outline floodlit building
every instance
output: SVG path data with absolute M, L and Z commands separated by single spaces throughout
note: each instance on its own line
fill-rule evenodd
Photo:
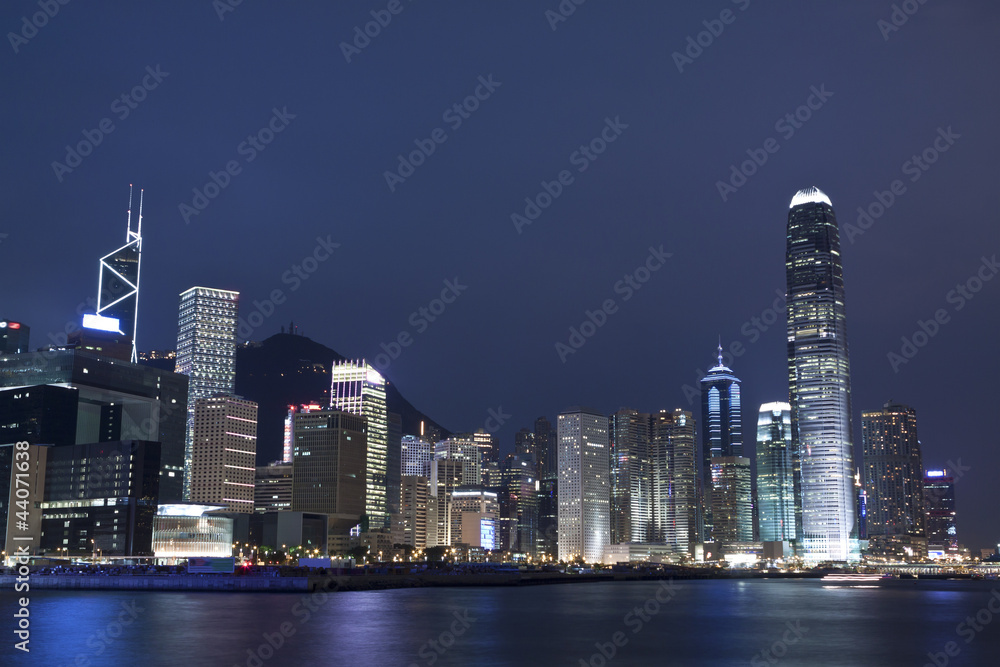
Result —
M 761 542 L 791 541 L 796 539 L 793 455 L 793 443 L 791 429 L 791 409 L 788 403 L 772 402 L 761 405 L 758 413 L 756 454 L 757 462 L 757 493 L 759 512 L 759 532 Z
M 813 187 L 798 191 L 791 200 L 786 234 L 787 330 L 788 374 L 797 489 L 801 512 L 796 530 L 802 557 L 808 562 L 833 561 L 858 561 L 860 557 L 855 502 L 850 372 L 846 324 L 845 294 L 839 230 L 831 201 L 821 190 Z
M 184 458 L 184 499 L 191 498 L 191 468 L 193 453 L 194 408 L 196 400 L 220 394 L 234 394 L 236 335 L 239 292 L 202 287 L 193 287 L 180 294 L 176 363 L 175 372 L 188 376 L 187 429 Z
M 560 414 L 557 421 L 559 488 L 558 535 L 559 560 L 570 561 L 580 558 L 587 562 L 601 562 L 605 547 L 610 544 L 610 456 L 608 440 L 608 418 L 594 409 L 574 407 Z
M 176 559 L 183 559 L 197 557 L 228 557 L 233 555 L 233 518 L 215 515 L 226 511 L 226 507 L 191 504 L 165 504 L 159 506 L 153 519 L 152 541 L 155 558 L 171 562 Z

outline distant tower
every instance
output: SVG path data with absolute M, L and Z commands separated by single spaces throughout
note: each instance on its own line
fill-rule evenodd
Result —
M 188 401 L 187 408 L 188 417 L 185 449 L 184 499 L 190 499 L 191 470 L 193 451 L 194 408 L 197 399 L 210 397 L 219 394 L 233 394 L 235 381 L 235 347 L 239 292 L 200 287 L 193 287 L 180 294 L 176 365 L 176 372 L 189 377 Z
M 905 405 L 887 402 L 881 410 L 862 412 L 862 436 L 864 456 L 865 484 L 869 504 L 866 523 L 868 538 L 873 539 L 879 536 L 924 535 L 923 482 L 922 458 L 917 433 L 916 410 Z
M 196 399 L 194 410 L 193 450 L 191 472 L 191 501 L 195 503 L 224 504 L 232 513 L 253 513 L 256 466 L 257 422 L 258 405 L 254 402 L 231 396 L 222 396 Z
M 845 293 L 838 224 L 830 199 L 816 187 L 798 191 L 791 200 L 786 233 L 787 341 L 789 389 L 795 457 L 797 496 L 800 500 L 800 531 L 796 530 L 802 557 L 809 561 L 856 561 L 860 559 L 854 486 L 853 445 L 849 358 L 846 331 Z
M 100 263 L 97 308 L 95 312 L 99 315 L 118 319 L 121 332 L 132 341 L 131 362 L 136 364 L 138 359 L 135 341 L 136 335 L 142 240 L 141 234 L 143 189 L 140 189 L 140 205 L 136 229 L 131 227 L 132 186 L 130 183 L 130 192 L 125 245 L 101 258 Z
M 560 560 L 571 561 L 579 557 L 589 563 L 602 562 L 604 549 L 610 544 L 610 501 L 608 417 L 592 409 L 574 407 L 558 415 L 557 429 L 558 447 L 559 492 L 558 501 L 558 555 Z
M 929 554 L 932 559 L 949 558 L 956 558 L 960 555 L 957 536 L 956 517 L 955 478 L 945 469 L 927 470 L 923 482 L 924 503 Z
M 795 541 L 795 500 L 794 491 L 793 446 L 791 430 L 791 410 L 788 403 L 773 402 L 761 405 L 758 414 L 756 456 L 757 460 L 757 493 L 759 512 L 760 541 Z
M 727 542 L 752 541 L 753 527 L 751 493 L 750 462 L 743 455 L 741 399 L 741 382 L 723 362 L 721 340 L 718 347 L 718 364 L 710 369 L 701 381 L 703 434 L 702 447 L 705 541 Z M 724 517 L 716 517 L 717 509 L 724 513 L 725 529 L 716 528 Z

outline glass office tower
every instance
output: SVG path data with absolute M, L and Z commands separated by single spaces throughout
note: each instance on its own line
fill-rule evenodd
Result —
M 860 559 L 853 482 L 853 440 L 851 414 L 850 373 L 846 332 L 845 295 L 838 226 L 830 199 L 819 189 L 812 187 L 798 191 L 791 201 L 787 225 L 786 252 L 787 311 L 787 347 L 790 400 L 795 459 L 797 495 L 801 506 L 796 529 L 801 554 L 806 561 L 856 561 Z
M 796 539 L 795 526 L 795 507 L 793 457 L 793 444 L 791 430 L 791 409 L 789 403 L 773 402 L 761 405 L 758 414 L 756 456 L 757 462 L 757 490 L 759 514 L 759 532 L 761 541 L 791 541 Z

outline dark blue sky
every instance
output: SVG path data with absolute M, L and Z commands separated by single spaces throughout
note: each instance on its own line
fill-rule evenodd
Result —
M 123 242 L 129 182 L 146 189 L 139 348 L 173 348 L 179 292 L 195 284 L 240 290 L 244 319 L 276 289 L 284 300 L 250 335 L 262 340 L 293 318 L 305 334 L 349 356 L 373 356 L 404 331 L 413 339 L 385 372 L 414 404 L 452 429 L 476 429 L 499 407 L 512 416 L 498 433 L 508 449 L 518 428 L 575 403 L 613 409 L 698 408 L 682 391 L 712 362 L 717 335 L 746 349 L 730 366 L 744 380 L 746 429 L 752 432 L 759 403 L 788 398 L 783 324 L 756 327 L 784 286 L 784 235 L 789 198 L 800 188 L 816 184 L 831 197 L 841 223 L 856 418 L 892 398 L 916 407 L 926 467 L 958 462 L 969 468 L 958 483 L 960 537 L 972 548 L 997 543 L 994 491 L 1000 457 L 995 426 L 999 280 L 985 282 L 971 300 L 947 296 L 1000 250 L 994 196 L 1000 140 L 997 119 L 1000 10 L 990 2 L 927 3 L 890 33 L 891 2 L 586 2 L 553 30 L 545 13 L 560 3 L 408 2 L 348 63 L 341 46 L 389 2 L 243 3 L 219 16 L 218 3 L 69 3 L 35 32 L 22 23 L 40 10 L 36 2 L 15 1 L 0 9 L 0 27 L 8 34 L 1 72 L 5 142 L 0 158 L 4 218 L 0 231 L 0 278 L 6 286 L 0 315 L 30 323 L 36 347 L 64 326 L 82 300 L 96 293 L 97 259 Z M 563 363 L 555 347 L 609 298 L 615 302 L 606 323 Z M 887 356 L 940 308 L 949 317 L 927 344 L 894 370 Z M 444 140 L 404 181 L 389 188 L 384 173 L 433 135 Z M 562 192 L 530 225 L 515 226 L 511 218 L 565 170 Z M 661 246 L 670 256 L 629 299 L 614 287 Z M 897 179 L 900 195 L 861 235 L 846 230 Z M 181 211 L 229 161 L 235 174 L 196 216 Z M 723 200 L 718 187 L 749 154 L 768 160 Z M 425 328 L 419 315 L 455 279 L 466 288 Z M 340 245 L 303 280 L 293 272 L 320 247 L 317 237 Z M 679 71 L 676 57 L 708 27 L 720 33 Z M 609 125 L 619 122 L 605 151 L 592 160 L 577 152 Z M 84 131 L 101 142 L 73 168 L 65 148 L 86 141 Z M 927 169 L 905 164 L 952 130 Z M 272 122 L 280 130 L 262 150 L 242 143 Z M 478 91 L 465 116 L 444 113 Z M 781 120 L 811 101 L 805 122 Z M 138 103 L 120 97 L 146 82 Z

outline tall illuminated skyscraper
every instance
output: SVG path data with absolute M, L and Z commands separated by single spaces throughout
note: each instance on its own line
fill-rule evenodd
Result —
M 593 409 L 574 407 L 559 415 L 557 424 L 559 481 L 558 512 L 558 552 L 560 560 L 571 561 L 579 557 L 590 563 L 602 561 L 604 549 L 610 544 L 610 500 L 608 418 Z
M 696 461 L 696 424 L 692 414 L 679 408 L 672 411 L 663 410 L 650 416 L 650 434 L 649 455 L 651 471 L 651 495 L 650 502 L 652 522 L 648 541 L 669 545 L 676 554 L 692 553 L 692 545 L 700 541 L 697 528 Z
M 789 403 L 773 402 L 761 405 L 758 413 L 756 455 L 757 463 L 757 493 L 759 513 L 760 541 L 795 541 L 795 509 L 793 451 L 791 428 L 791 409 Z
M 142 215 L 142 190 L 140 190 L 140 207 L 135 230 L 131 225 L 131 215 L 132 195 L 130 186 L 130 191 L 126 241 L 124 245 L 100 259 L 98 294 L 96 313 L 101 316 L 118 319 L 120 330 L 131 344 L 131 363 L 137 363 L 138 358 L 135 342 L 137 321 L 142 241 L 141 231 Z
M 365 495 L 365 514 L 362 519 L 362 531 L 389 530 L 390 521 L 387 503 L 388 427 L 388 415 L 386 405 L 386 381 L 378 371 L 364 360 L 346 360 L 334 363 L 332 369 L 331 408 L 363 416 L 367 419 L 367 449 Z
M 853 439 L 851 415 L 850 373 L 846 327 L 845 295 L 838 226 L 830 199 L 819 189 L 812 187 L 798 191 L 791 201 L 787 225 L 786 250 L 788 376 L 797 483 L 801 512 L 798 520 L 802 531 L 796 530 L 802 557 L 808 561 L 857 561 L 860 557 L 857 536 L 856 501 L 853 483 Z
M 203 287 L 193 287 L 180 294 L 179 322 L 175 371 L 189 377 L 185 450 L 184 499 L 190 499 L 194 412 L 195 403 L 198 399 L 234 392 L 236 334 L 239 292 Z
M 650 415 L 623 407 L 609 418 L 609 437 L 611 452 L 611 525 L 610 532 L 612 544 L 632 542 L 641 543 L 654 540 L 650 535 L 652 523 L 652 482 L 650 458 Z

